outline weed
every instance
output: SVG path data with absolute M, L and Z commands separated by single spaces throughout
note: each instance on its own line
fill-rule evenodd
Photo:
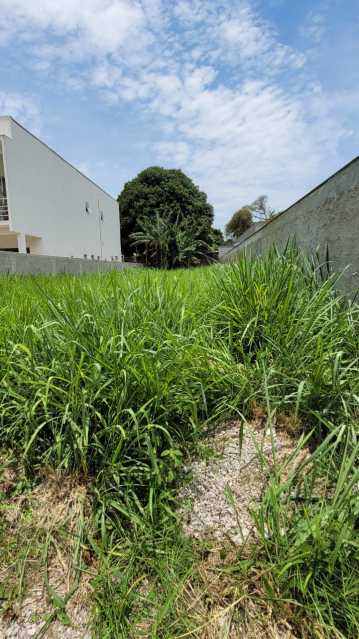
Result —
M 359 402 L 359 308 L 334 292 L 335 276 L 321 277 L 324 271 L 299 254 L 292 246 L 282 256 L 273 250 L 266 258 L 244 259 L 232 265 L 173 272 L 137 271 L 78 277 L 0 278 L 0 438 L 7 455 L 13 454 L 24 471 L 20 493 L 28 482 L 37 483 L 40 469 L 53 469 L 64 476 L 76 475 L 91 495 L 94 531 L 86 542 L 100 566 L 96 580 L 97 626 L 103 637 L 155 637 L 206 636 L 206 621 L 199 622 L 188 603 L 188 592 L 198 592 L 198 551 L 177 529 L 174 497 L 180 469 L 195 450 L 207 448 L 200 440 L 204 432 L 229 418 L 247 420 L 260 414 L 263 427 L 272 427 L 275 421 L 299 437 L 304 432 L 313 453 L 303 473 L 282 468 L 279 461 L 256 522 L 260 535 L 254 567 L 249 558 L 244 562 L 248 575 L 263 570 L 262 597 L 278 597 L 307 612 L 309 620 L 329 636 L 357 637 L 357 499 L 355 490 L 357 459 L 356 443 Z M 234 620 L 243 603 L 243 574 L 238 570 L 237 583 L 227 601 L 229 619 Z M 332 494 L 316 494 L 317 478 L 322 482 L 332 481 Z M 298 484 L 305 486 L 299 500 L 292 497 Z M 55 614 L 62 616 L 63 606 L 58 600 Z

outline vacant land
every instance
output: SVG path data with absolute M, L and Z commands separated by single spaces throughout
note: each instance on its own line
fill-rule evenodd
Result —
M 332 281 L 322 279 L 322 271 L 291 250 L 284 256 L 275 255 L 234 265 L 174 272 L 138 271 L 77 278 L 66 276 L 0 279 L 0 601 L 3 614 L 0 631 L 5 637 L 52 637 L 151 638 L 318 637 L 357 638 L 359 634 L 359 493 L 358 447 L 359 381 L 359 308 L 335 294 Z M 233 439 L 233 427 L 238 428 L 238 441 L 229 448 L 239 458 L 246 453 L 246 437 L 251 428 L 273 442 L 271 458 L 258 445 L 256 471 L 262 467 L 266 481 L 261 483 L 251 520 L 253 529 L 247 536 L 213 534 L 189 536 L 177 513 L 186 507 L 196 514 L 201 504 L 186 504 L 183 495 L 192 490 L 195 473 L 188 479 L 188 468 L 201 472 L 201 493 L 222 461 L 215 443 L 227 424 Z M 276 455 L 275 440 L 284 435 L 291 443 L 286 455 Z M 222 481 L 229 506 L 236 497 Z M 228 458 L 224 476 L 229 477 Z

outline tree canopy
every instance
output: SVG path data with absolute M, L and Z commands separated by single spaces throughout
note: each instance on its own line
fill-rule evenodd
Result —
M 253 220 L 252 212 L 250 207 L 243 207 L 234 213 L 225 227 L 225 230 L 227 237 L 238 239 L 252 224 Z
M 190 178 L 180 170 L 151 167 L 141 172 L 136 178 L 126 183 L 118 199 L 120 211 L 122 251 L 125 257 L 131 257 L 135 250 L 142 261 L 155 266 L 170 267 L 206 263 L 215 257 L 218 246 L 221 242 L 221 233 L 212 227 L 214 217 L 213 208 L 208 202 L 206 194 L 200 191 Z
M 246 205 L 241 208 L 234 213 L 225 227 L 225 231 L 227 238 L 233 239 L 237 239 L 255 222 L 262 221 L 266 221 L 276 216 L 275 210 L 268 205 L 268 197 L 265 195 L 259 195 L 252 204 Z

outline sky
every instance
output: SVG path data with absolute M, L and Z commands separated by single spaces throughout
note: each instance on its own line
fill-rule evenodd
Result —
M 281 211 L 359 154 L 359 0 L 60 0 L 0 0 L 0 112 L 14 117 L 114 196 L 141 170 L 152 165 L 183 169 L 204 192 L 214 207 L 216 226 L 222 228 L 233 212 L 262 194 L 268 195 L 271 206 Z

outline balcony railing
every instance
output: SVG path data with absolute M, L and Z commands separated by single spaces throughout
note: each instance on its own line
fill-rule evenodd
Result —
M 7 198 L 3 197 L 0 197 L 0 222 L 8 221 L 9 219 L 8 205 Z

